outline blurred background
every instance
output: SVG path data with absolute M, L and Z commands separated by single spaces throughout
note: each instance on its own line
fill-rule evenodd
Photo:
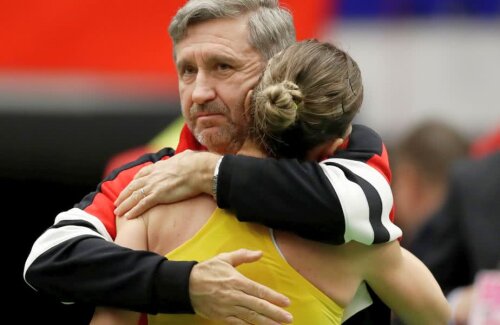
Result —
M 35 238 L 50 225 L 58 212 L 70 208 L 98 184 L 111 157 L 131 148 L 157 148 L 163 144 L 157 136 L 179 116 L 176 76 L 172 59 L 172 46 L 166 30 L 171 17 L 185 1 L 179 0 L 118 1 L 34 0 L 0 0 L 0 183 L 2 190 L 3 218 L 15 237 L 14 250 L 8 250 L 8 281 L 12 278 L 23 299 L 12 300 L 13 308 L 32 309 L 20 315 L 26 322 L 84 324 L 87 309 L 82 307 L 63 308 L 59 303 L 37 296 L 22 280 L 23 263 Z M 365 86 L 365 101 L 357 121 L 369 125 L 381 134 L 391 151 L 397 152 L 400 144 L 415 129 L 426 123 L 436 123 L 456 134 L 465 149 L 451 159 L 469 154 L 468 144 L 500 127 L 499 81 L 500 71 L 500 0 L 288 0 L 282 2 L 294 15 L 299 39 L 314 37 L 334 42 L 349 52 L 361 67 Z

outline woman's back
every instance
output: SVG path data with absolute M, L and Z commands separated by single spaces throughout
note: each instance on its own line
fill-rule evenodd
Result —
M 350 243 L 339 246 L 330 246 L 308 241 L 282 231 L 273 236 L 268 228 L 255 224 L 240 222 L 232 215 L 217 208 L 211 198 L 205 196 L 175 204 L 154 207 L 143 219 L 118 221 L 120 230 L 115 242 L 139 249 L 148 249 L 172 259 L 194 260 L 203 261 L 221 252 L 233 251 L 239 248 L 262 250 L 264 254 L 261 260 L 239 267 L 241 273 L 288 296 L 293 301 L 289 309 L 297 323 L 340 324 L 344 305 L 348 303 L 356 292 L 355 299 L 359 297 L 356 291 L 363 279 L 407 324 L 445 324 L 450 312 L 438 284 L 422 263 L 411 254 L 400 247 L 396 240 L 390 243 L 368 246 L 357 243 Z M 204 324 L 206 320 L 192 316 L 168 318 L 168 314 L 162 316 L 149 324 L 161 324 L 163 316 L 167 319 L 169 324 Z M 138 243 L 131 243 L 138 238 L 144 238 Z
M 306 322 L 335 324 L 340 322 L 343 307 L 350 301 L 359 286 L 361 278 L 350 262 L 348 244 L 341 247 L 321 244 L 303 239 L 289 233 L 279 232 L 274 233 L 269 229 L 259 225 L 239 222 L 233 215 L 216 207 L 211 197 L 203 196 L 173 205 L 156 207 L 146 215 L 149 249 L 165 256 L 172 260 L 205 260 L 220 253 L 242 248 L 261 250 L 265 253 L 260 262 L 239 266 L 238 270 L 248 277 L 288 296 L 292 302 L 290 309 L 297 323 Z M 179 316 L 173 315 L 161 315 L 150 320 L 152 324 L 170 323 L 210 323 L 192 315 Z
M 160 205 L 150 210 L 143 216 L 147 225 L 148 250 L 155 252 L 161 255 L 165 255 L 188 240 L 198 232 L 208 219 L 217 206 L 211 197 L 207 195 L 201 195 L 194 198 L 187 200 L 167 205 Z

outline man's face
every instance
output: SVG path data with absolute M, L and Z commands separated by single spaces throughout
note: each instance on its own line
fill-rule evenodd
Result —
M 248 42 L 247 17 L 241 17 L 233 19 L 220 19 L 199 23 L 189 27 L 185 38 L 176 45 L 176 63 L 179 81 L 179 90 L 183 115 L 189 128 L 200 143 L 207 147 L 209 151 L 221 153 L 235 153 L 241 146 L 247 135 L 248 123 L 247 119 L 244 115 L 244 102 L 246 94 L 255 86 L 265 65 L 263 58 Z

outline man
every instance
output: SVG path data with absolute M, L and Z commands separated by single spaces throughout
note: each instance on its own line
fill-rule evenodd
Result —
M 459 159 L 463 158 L 467 155 L 469 144 L 465 137 L 451 126 L 443 122 L 430 120 L 419 123 L 413 128 L 407 131 L 406 135 L 396 144 L 392 152 L 393 192 L 398 217 L 396 223 L 403 231 L 404 235 L 401 244 L 407 248 L 411 246 L 411 241 L 419 229 L 443 202 L 448 190 L 448 177 L 452 164 Z
M 449 183 L 449 193 L 442 207 L 430 218 L 417 235 L 411 249 L 428 267 L 448 297 L 453 310 L 453 319 L 456 324 L 467 324 L 470 310 L 473 304 L 473 296 L 476 277 L 481 271 L 498 269 L 500 261 L 500 239 L 499 235 L 500 231 L 500 172 L 500 151 L 496 150 L 491 153 L 480 158 L 460 161 L 453 166 Z
M 284 297 L 249 281 L 227 266 L 258 259 L 255 253 L 220 258 L 203 263 L 167 261 L 157 254 L 127 250 L 110 243 L 116 232 L 114 202 L 121 191 L 145 165 L 165 160 L 174 154 L 172 150 L 165 149 L 155 154 L 145 156 L 115 171 L 73 209 L 59 215 L 54 225 L 37 240 L 26 263 L 25 278 L 33 287 L 66 300 L 123 308 L 152 313 L 196 312 L 215 320 L 234 316 L 252 323 L 260 321 L 255 316 L 261 314 L 278 322 L 288 322 L 288 315 L 274 305 L 285 306 L 287 302 Z M 376 133 L 364 127 L 356 127 L 344 149 L 336 157 L 346 159 L 334 164 L 299 163 L 293 160 L 278 161 L 226 156 L 221 163 L 217 181 L 213 182 L 213 166 L 220 160 L 216 154 L 187 152 L 172 159 L 171 166 L 188 159 L 211 159 L 202 186 L 205 191 L 212 192 L 211 184 L 217 184 L 216 195 L 220 206 L 233 208 L 240 220 L 260 222 L 272 227 L 292 231 L 309 238 L 337 244 L 355 240 L 368 244 L 390 241 L 400 234 L 391 222 L 392 194 L 387 190 L 390 177 L 385 148 Z M 175 56 L 179 77 L 179 87 L 183 114 L 190 121 L 182 132 L 178 151 L 207 149 L 219 153 L 235 153 L 245 138 L 247 125 L 242 112 L 245 95 L 256 83 L 268 59 L 296 40 L 291 16 L 274 1 L 245 0 L 205 1 L 192 0 L 179 10 L 169 30 L 174 42 Z M 265 208 L 260 205 L 274 193 L 279 193 L 282 199 Z M 198 29 L 196 23 L 213 20 L 219 23 L 209 29 Z M 148 187 L 133 190 L 135 199 L 149 196 Z M 357 202 L 356 209 L 344 211 L 346 201 Z M 185 188 L 181 185 L 173 195 L 182 198 Z M 351 192 L 338 192 L 334 189 L 349 186 Z M 234 25 L 227 22 L 230 17 L 239 21 Z M 370 176 L 374 170 L 379 172 L 375 179 Z M 181 171 L 172 167 L 171 174 Z

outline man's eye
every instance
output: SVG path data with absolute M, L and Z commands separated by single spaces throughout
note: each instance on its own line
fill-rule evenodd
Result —
M 229 70 L 232 69 L 232 66 L 228 64 L 222 63 L 221 63 L 217 65 L 218 70 L 223 71 Z
M 182 75 L 187 75 L 194 74 L 196 73 L 196 69 L 192 66 L 184 66 L 182 69 Z

